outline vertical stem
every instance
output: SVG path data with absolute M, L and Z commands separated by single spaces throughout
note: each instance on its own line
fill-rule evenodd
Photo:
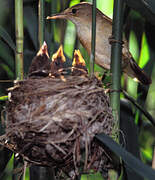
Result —
M 114 0 L 114 8 L 113 19 L 112 38 L 113 38 L 112 43 L 111 62 L 112 83 L 111 90 L 112 88 L 111 99 L 111 105 L 113 113 L 114 119 L 118 122 L 118 126 L 119 126 L 120 116 L 120 98 L 121 74 L 121 67 L 122 49 L 122 34 L 123 16 L 123 0 Z
M 38 20 L 39 28 L 38 37 L 39 43 L 39 47 L 41 47 L 44 41 L 44 0 L 39 0 L 38 8 L 39 16 Z
M 52 23 L 50 23 L 51 25 L 50 33 L 52 37 L 51 41 L 50 54 L 51 56 L 53 54 L 55 49 L 54 48 L 55 43 L 54 42 L 54 33 L 55 21 L 54 19 Z M 51 1 L 50 5 L 51 3 L 51 14 L 55 14 L 56 13 L 56 9 L 57 1 Z
M 152 162 L 152 168 L 155 169 L 155 147 L 154 145 L 154 150 Z
M 93 0 L 92 15 L 92 35 L 91 44 L 91 48 L 90 63 L 90 75 L 93 75 L 94 73 L 94 69 L 95 55 L 95 51 L 96 37 L 96 0 Z
M 23 0 L 15 0 L 15 24 L 16 40 L 16 51 L 15 55 L 16 63 L 16 78 L 22 80 L 23 78 L 23 73 L 24 75 L 23 70 Z

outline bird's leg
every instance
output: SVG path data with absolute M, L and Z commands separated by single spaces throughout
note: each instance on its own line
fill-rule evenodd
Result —
M 104 70 L 101 80 L 104 81 L 106 77 L 111 77 L 112 73 L 108 70 Z
M 113 90 L 109 88 L 107 88 L 106 90 L 105 88 L 105 92 L 104 90 L 105 94 L 109 94 L 109 95 L 114 92 L 120 92 L 118 93 L 122 92 L 121 88 L 120 90 L 114 90 L 113 88 Z
M 110 44 L 114 43 L 118 43 L 122 45 L 124 44 L 124 41 L 120 41 L 116 40 L 114 36 L 111 35 L 108 39 L 109 43 Z
M 109 70 L 105 70 L 102 76 L 101 80 L 104 85 L 104 86 L 106 89 L 110 87 L 111 85 L 111 78 L 112 74 Z

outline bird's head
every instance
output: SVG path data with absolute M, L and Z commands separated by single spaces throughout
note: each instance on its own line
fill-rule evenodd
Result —
M 60 13 L 55 14 L 51 16 L 48 16 L 47 19 L 66 19 L 71 21 L 76 25 L 83 24 L 84 21 L 86 25 L 89 22 L 91 22 L 92 16 L 92 5 L 89 3 L 83 2 L 78 4 L 77 4 L 69 8 L 67 8 L 67 9 Z

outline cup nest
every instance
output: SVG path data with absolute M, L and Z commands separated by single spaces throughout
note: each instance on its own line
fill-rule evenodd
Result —
M 47 77 L 40 79 L 28 79 L 23 81 L 19 81 L 10 91 L 11 97 L 7 105 L 7 120 L 6 135 L 9 142 L 13 145 L 13 149 L 21 155 L 27 160 L 36 164 L 59 167 L 65 169 L 78 167 L 81 163 L 85 165 L 85 169 L 97 169 L 100 167 L 104 150 L 97 145 L 93 139 L 96 134 L 103 132 L 108 135 L 111 135 L 113 124 L 112 112 L 109 103 L 109 99 L 97 78 L 91 78 L 84 76 L 69 76 L 64 79 Z M 82 155 L 83 151 L 85 151 L 85 160 L 83 160 Z
M 114 122 L 111 109 L 109 103 L 109 98 L 106 94 L 101 82 L 94 76 L 90 77 L 86 74 L 82 75 L 86 70 L 77 72 L 77 69 L 72 75 L 62 76 L 51 76 L 51 73 L 47 73 L 50 68 L 47 62 L 47 71 L 42 70 L 38 72 L 46 76 L 47 77 L 35 77 L 38 71 L 33 71 L 35 76 L 15 83 L 14 87 L 9 89 L 9 100 L 6 106 L 6 132 L 4 136 L 5 142 L 5 146 L 23 157 L 27 161 L 34 164 L 44 166 L 50 166 L 55 168 L 68 174 L 74 171 L 74 174 L 78 174 L 81 167 L 86 173 L 91 169 L 98 171 L 104 168 L 108 158 L 107 157 L 104 149 L 100 147 L 94 139 L 95 135 L 103 132 L 108 135 L 111 135 L 114 127 Z M 51 62 L 55 65 L 60 65 L 61 64 L 60 63 Z M 34 68 L 36 65 L 30 66 Z M 36 62 L 40 62 L 38 59 Z

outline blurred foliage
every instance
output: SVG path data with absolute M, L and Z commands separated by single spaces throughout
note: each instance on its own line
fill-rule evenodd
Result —
M 152 75 L 152 83 L 147 91 L 145 91 L 146 95 L 146 99 L 140 102 L 155 118 L 155 70 L 154 66 L 155 50 L 155 35 L 149 33 L 152 31 L 154 32 L 154 25 L 150 25 L 153 16 L 152 12 L 145 10 L 142 15 L 138 12 L 133 10 L 127 5 L 124 10 L 125 14 L 124 21 L 124 35 L 129 41 L 129 47 L 132 54 L 139 66 L 145 69 L 148 74 Z M 0 83 L 0 96 L 2 96 L 0 103 L 0 109 L 3 109 L 5 104 L 3 100 L 5 99 L 7 94 L 6 89 L 14 84 L 13 83 L 5 80 L 15 80 L 15 56 L 14 52 L 15 36 L 14 1 L 10 0 L 1 1 L 0 10 Z M 50 22 L 45 20 L 45 41 L 47 42 L 50 54 L 52 54 L 58 49 L 59 44 L 63 44 L 65 54 L 68 59 L 72 59 L 74 49 L 80 49 L 83 56 L 86 61 L 87 66 L 89 66 L 89 56 L 77 39 L 75 26 L 70 22 L 59 20 Z M 25 78 L 32 59 L 36 53 L 39 47 L 38 38 L 38 1 L 34 0 L 24 0 L 24 72 Z M 137 114 L 137 109 L 133 106 L 131 106 L 132 116 L 134 116 L 137 127 L 140 154 L 143 161 L 151 165 L 153 150 L 153 145 L 155 145 L 155 129 L 144 116 Z M 59 12 L 68 7 L 80 2 L 80 0 L 45 0 L 45 13 L 44 17 Z M 122 75 L 122 86 L 130 95 L 136 99 L 141 98 L 142 92 L 138 91 L 140 85 L 128 77 Z M 112 17 L 113 7 L 113 0 L 97 0 L 97 7 L 103 12 L 110 17 Z M 6 168 L 3 177 L 0 177 L 2 179 L 11 179 L 13 158 L 12 157 Z M 139 6 L 135 3 L 139 1 L 126 0 L 129 6 L 135 4 L 135 9 Z M 103 74 L 104 70 L 95 64 L 95 71 Z M 84 176 L 80 179 L 93 179 L 91 174 L 89 178 Z M 132 138 L 132 130 L 127 135 Z M 150 7 L 155 11 L 154 4 Z M 150 23 L 148 20 L 149 14 L 151 18 Z M 144 17 L 146 11 L 147 20 Z M 90 0 L 86 1 L 89 2 L 93 2 Z M 150 29 L 148 31 L 148 24 Z M 124 122 L 126 117 L 124 115 Z M 128 140 L 132 142 L 131 138 Z M 96 177 L 100 176 L 98 173 Z M 154 1 L 149 1 L 150 3 Z M 121 95 L 122 99 L 123 95 Z
M 81 180 L 94 180 L 94 178 L 98 180 L 104 180 L 101 174 L 99 173 L 97 173 L 93 174 L 95 173 L 91 174 L 91 172 L 88 176 L 88 174 L 84 174 L 81 176 Z

